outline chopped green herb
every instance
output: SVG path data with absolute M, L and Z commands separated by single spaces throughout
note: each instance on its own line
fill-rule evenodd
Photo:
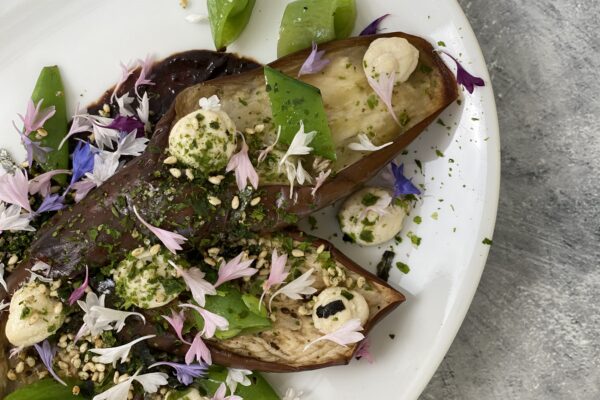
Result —
M 421 224 L 422 220 L 423 219 L 419 216 L 415 216 L 413 219 L 413 221 L 417 224 Z
M 444 157 L 444 153 L 438 149 L 435 150 L 437 156 L 440 157 Z
M 406 264 L 402 262 L 396 262 L 396 266 L 402 273 L 407 274 L 409 273 L 410 269 L 410 267 Z
M 488 238 L 483 238 L 485 239 L 481 242 L 485 245 L 492 245 L 493 241 L 492 240 Z
M 442 47 L 446 47 L 446 45 L 444 41 L 439 41 L 438 40 L 437 45 Z
M 412 232 L 408 232 L 407 235 L 413 244 L 418 247 L 421 243 L 421 238 Z
M 360 234 L 359 236 L 361 240 L 367 243 L 372 243 L 374 240 L 374 236 L 372 231 L 368 230 L 363 230 Z
M 369 192 L 368 193 L 364 195 L 361 201 L 361 203 L 365 206 L 371 206 L 375 204 L 380 197 Z

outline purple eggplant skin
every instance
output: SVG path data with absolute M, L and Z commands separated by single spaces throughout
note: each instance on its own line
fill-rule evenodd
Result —
M 324 184 L 313 198 L 310 187 L 306 186 L 297 188 L 298 200 L 277 205 L 277 198 L 286 197 L 289 189 L 287 185 L 275 185 L 261 186 L 255 195 L 260 195 L 265 208 L 263 220 L 240 226 L 238 217 L 242 209 L 234 211 L 227 207 L 215 208 L 207 205 L 207 184 L 171 177 L 163 163 L 170 131 L 176 120 L 177 99 L 158 123 L 150 143 L 145 153 L 127 165 L 101 187 L 91 192 L 84 200 L 65 211 L 57 213 L 38 233 L 27 258 L 7 280 L 11 294 L 28 274 L 25 269 L 31 266 L 34 260 L 41 260 L 52 266 L 49 275 L 54 278 L 81 275 L 86 264 L 91 268 L 103 267 L 119 261 L 126 253 L 141 245 L 144 237 L 153 237 L 133 215 L 132 206 L 136 207 L 147 221 L 164 229 L 178 232 L 189 239 L 188 245 L 227 240 L 231 233 L 238 233 L 240 229 L 258 232 L 273 232 L 295 223 L 296 218 L 302 218 L 344 197 L 373 177 L 422 132 L 450 104 L 458 97 L 457 85 L 453 75 L 426 40 L 402 33 L 358 37 L 324 44 L 320 49 L 330 52 L 354 46 L 366 47 L 372 41 L 381 37 L 403 37 L 420 50 L 420 58 L 440 75 L 443 88 L 439 97 L 433 100 L 437 106 L 434 111 L 396 139 L 393 144 L 366 156 L 338 173 Z M 239 75 L 215 79 L 199 88 L 207 97 L 223 86 L 252 80 L 263 73 L 260 68 Z M 308 55 L 309 49 L 289 55 L 270 64 L 274 68 L 294 76 Z M 230 204 L 230 200 L 238 191 L 229 173 L 228 179 L 217 194 L 224 204 Z M 180 93 L 180 97 L 196 87 L 191 87 Z M 134 229 L 142 234 L 132 237 Z

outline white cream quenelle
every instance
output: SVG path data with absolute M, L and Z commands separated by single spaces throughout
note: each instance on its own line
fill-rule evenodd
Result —
M 401 82 L 405 82 L 415 70 L 417 66 L 419 58 L 419 51 L 404 38 L 392 37 L 388 38 L 380 38 L 373 41 L 365 53 L 363 60 L 363 66 L 366 74 L 375 79 L 384 74 L 389 75 L 394 71 L 396 74 L 396 81 Z
M 34 281 L 23 286 L 14 293 L 11 300 L 5 333 L 8 340 L 11 344 L 17 347 L 26 347 L 40 342 L 52 335 L 61 327 L 65 320 L 65 315 L 63 312 L 63 305 L 58 298 L 50 296 L 50 289 L 45 284 Z
M 169 151 L 171 155 L 176 157 L 178 161 L 207 174 L 221 170 L 225 167 L 236 149 L 236 127 L 228 114 L 221 110 L 217 100 L 210 104 L 209 99 L 200 99 L 205 101 L 204 107 L 181 118 L 173 127 L 169 136 Z
M 327 334 L 335 331 L 348 321 L 352 319 L 359 319 L 362 326 L 366 323 L 369 317 L 369 305 L 360 293 L 340 287 L 330 287 L 322 291 L 316 298 L 316 302 L 313 308 L 313 312 L 312 317 L 315 328 L 321 332 Z
M 408 211 L 408 204 L 397 205 L 393 199 L 390 191 L 384 188 L 376 187 L 367 187 L 349 196 L 342 205 L 338 214 L 338 220 L 342 231 L 357 243 L 366 246 L 372 246 L 387 242 L 396 236 L 401 230 Z

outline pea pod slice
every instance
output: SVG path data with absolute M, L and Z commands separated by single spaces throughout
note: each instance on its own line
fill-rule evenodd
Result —
M 356 9 L 355 0 L 298 0 L 289 4 L 286 8 L 282 19 L 278 44 L 278 58 L 282 56 L 310 47 L 313 42 L 322 43 L 336 39 L 346 38 L 350 36 L 354 27 L 356 16 Z
M 238 38 L 246 26 L 250 18 L 255 4 L 255 0 L 208 0 L 207 4 L 210 24 L 214 43 L 217 50 L 223 50 Z
M 58 146 L 67 133 L 68 129 L 66 111 L 66 104 L 63 84 L 58 66 L 47 66 L 42 69 L 37 81 L 31 97 L 32 101 L 36 104 L 43 99 L 42 108 L 53 106 L 55 107 L 55 114 L 43 125 L 48 134 L 41 139 L 41 145 L 52 149 L 48 154 L 47 160 L 42 166 L 45 171 L 57 169 L 67 169 L 69 161 L 69 152 L 67 143 L 59 150 Z M 66 175 L 57 175 L 54 179 L 60 183 L 66 183 Z

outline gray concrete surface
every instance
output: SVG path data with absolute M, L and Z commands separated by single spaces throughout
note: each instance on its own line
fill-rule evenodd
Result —
M 502 176 L 500 205 L 493 246 L 480 286 L 460 332 L 421 399 L 468 400 L 509 399 L 600 399 L 600 0 L 459 0 L 477 34 L 489 67 L 497 99 L 502 141 Z

